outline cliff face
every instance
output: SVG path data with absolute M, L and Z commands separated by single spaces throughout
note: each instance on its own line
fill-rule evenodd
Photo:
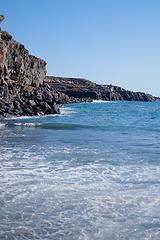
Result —
M 50 86 L 51 90 L 57 91 L 58 92 L 63 93 L 63 98 L 60 94 L 58 98 L 57 99 L 57 95 L 55 93 L 56 101 L 59 103 L 63 103 L 68 102 L 66 103 L 78 102 L 91 101 L 95 99 L 96 100 L 113 100 L 111 101 L 117 100 L 138 101 L 154 101 L 157 99 L 150 94 L 146 94 L 142 92 L 136 92 L 128 91 L 122 88 L 116 86 L 108 85 L 104 85 L 96 84 L 88 80 L 84 79 L 73 78 L 51 77 L 46 76 L 44 80 L 44 82 Z
M 46 62 L 29 54 L 28 50 L 26 50 L 22 44 L 17 42 L 12 39 L 12 36 L 5 31 L 0 30 L 0 98 L 7 98 L 12 99 L 17 98 L 21 98 L 22 93 L 25 89 L 35 87 L 37 88 L 43 84 L 43 80 L 46 74 Z
M 30 116 L 48 114 L 59 114 L 60 112 L 56 105 L 54 95 L 50 91 L 50 87 L 46 84 L 44 84 L 44 79 L 46 75 L 46 62 L 43 60 L 29 54 L 28 50 L 25 49 L 24 45 L 13 40 L 11 35 L 4 31 L 3 32 L 0 27 L 0 118 L 9 118 L 23 116 Z M 3 20 L 4 16 L 0 15 L 0 25 Z

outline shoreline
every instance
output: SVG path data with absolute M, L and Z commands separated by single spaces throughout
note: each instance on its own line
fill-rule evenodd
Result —
M 36 117 L 51 116 L 57 116 L 61 114 L 61 109 L 65 108 L 65 106 L 63 105 L 90 103 L 96 103 L 123 102 L 145 102 L 147 103 L 149 101 L 127 101 L 123 100 L 119 101 L 111 100 L 98 100 L 94 99 L 89 101 L 73 102 L 69 103 L 58 104 L 59 106 L 54 102 L 50 101 L 51 102 L 39 102 L 37 103 L 33 100 L 29 100 L 25 99 L 21 100 L 15 100 L 7 102 L 3 101 L 5 100 L 0 99 L 0 120 L 12 119 Z M 153 102 L 155 102 L 160 101 L 160 99 L 158 99 Z

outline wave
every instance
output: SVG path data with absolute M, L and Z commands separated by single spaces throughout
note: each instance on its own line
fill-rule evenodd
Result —
M 110 101 L 104 100 L 93 100 L 92 103 L 106 103 Z
M 83 129 L 103 131 L 112 132 L 118 131 L 122 133 L 122 134 L 131 132 L 135 129 L 139 130 L 141 133 L 142 131 L 149 132 L 160 132 L 160 129 L 154 128 L 138 127 L 134 128 L 133 126 L 120 126 L 98 125 L 88 125 L 64 123 L 43 122 L 19 122 L 9 121 L 4 124 L 5 123 L 0 123 L 0 128 L 9 127 L 16 127 L 35 128 L 47 129 L 58 130 L 79 130 Z
M 96 129 L 97 127 L 98 126 L 93 126 L 77 124 L 73 124 L 59 123 L 37 123 L 31 122 L 33 123 L 25 122 L 26 123 L 18 122 L 19 123 L 13 122 L 9 122 L 5 124 L 7 125 L 5 126 L 12 127 L 21 127 L 38 128 L 45 129 L 62 130 L 69 130 L 86 129 Z
M 111 101 L 105 100 L 94 100 L 90 103 L 117 103 L 117 101 L 113 101 L 109 100 Z
M 59 116 L 61 117 L 61 116 L 73 114 L 77 113 L 78 112 L 74 109 L 69 107 L 64 107 L 66 108 L 62 108 L 60 109 L 61 113 Z
M 73 124 L 57 123 L 44 123 L 40 125 L 35 125 L 36 128 L 48 129 L 61 130 L 70 130 L 85 129 L 94 129 L 98 127 L 94 126 L 83 125 L 77 124 Z

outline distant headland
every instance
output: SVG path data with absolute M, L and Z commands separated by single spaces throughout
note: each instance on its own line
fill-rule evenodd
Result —
M 29 51 L 25 49 L 24 45 L 14 40 L 10 34 L 0 29 L 0 118 L 9 118 L 23 116 L 29 116 L 49 114 L 59 114 L 60 112 L 56 104 L 74 103 L 89 102 L 93 100 L 110 100 L 114 101 L 116 100 L 139 101 L 154 101 L 158 99 L 150 94 L 146 94 L 142 92 L 132 92 L 116 86 L 96 84 L 86 79 L 72 78 L 67 78 L 46 76 L 46 62 L 43 60 L 29 54 Z M 4 20 L 4 16 L 0 14 L 0 24 Z

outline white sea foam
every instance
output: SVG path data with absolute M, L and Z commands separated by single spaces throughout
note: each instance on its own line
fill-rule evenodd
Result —
M 60 108 L 61 115 L 58 116 L 61 116 L 68 115 L 77 113 L 75 109 L 68 107 L 62 107 L 64 108 Z
M 108 103 L 113 104 L 111 103 L 117 104 L 118 102 L 117 101 L 113 101 L 109 100 L 111 101 L 105 100 L 94 100 L 90 103 Z
M 17 126 L 22 126 L 33 127 L 37 124 L 35 123 L 28 123 L 30 122 L 26 123 L 24 123 L 18 122 L 14 124 Z
M 105 100 L 93 100 L 92 103 L 107 103 L 111 101 Z
M 113 239 L 120 239 L 122 236 L 127 238 L 129 229 L 132 238 L 141 238 L 149 236 L 141 225 L 147 226 L 147 221 L 140 215 L 151 216 L 154 214 L 155 219 L 153 223 L 153 227 L 160 226 L 156 216 L 157 212 L 156 207 L 160 206 L 156 196 L 159 196 L 159 187 L 155 185 L 154 189 L 151 188 L 146 191 L 141 185 L 141 181 L 146 178 L 146 173 L 153 181 L 155 173 L 159 174 L 160 168 L 150 169 L 147 167 L 136 169 L 132 167 L 127 168 L 115 166 L 105 165 L 105 171 L 103 165 L 99 164 L 95 164 L 73 167 L 64 162 L 65 166 L 62 165 L 57 168 L 53 167 L 51 162 L 46 164 L 41 158 L 34 163 L 35 158 L 30 154 L 25 155 L 28 160 L 22 162 L 18 168 L 13 166 L 13 162 L 9 163 L 7 172 L 5 172 L 5 180 L 10 179 L 8 187 L 5 191 L 5 195 L 2 195 L 7 209 L 10 213 L 4 221 L 3 225 L 10 223 L 10 230 L 14 228 L 11 219 L 13 220 L 23 228 L 25 223 L 29 227 L 25 222 L 25 219 L 30 222 L 30 228 L 34 227 L 34 231 L 41 228 L 48 229 L 39 233 L 42 238 L 45 237 L 48 230 L 51 237 L 55 238 L 61 235 L 61 239 L 75 239 L 71 237 L 76 235 L 76 239 L 104 239 L 109 236 Z M 138 189 L 132 180 L 136 176 Z M 72 149 L 63 149 L 64 152 L 69 153 Z M 159 232 L 154 228 L 155 233 L 151 233 L 153 236 Z M 38 221 L 36 219 L 36 214 L 40 217 Z M 132 175 L 133 169 L 137 175 Z M 127 180 L 129 185 L 123 182 Z M 12 190 L 13 194 L 10 193 L 10 187 Z M 12 175 L 9 174 L 12 168 Z M 151 197 L 154 192 L 154 199 Z M 55 231 L 51 232 L 54 226 Z M 68 231 L 66 236 L 66 227 Z M 31 164 L 31 157 L 33 162 Z

